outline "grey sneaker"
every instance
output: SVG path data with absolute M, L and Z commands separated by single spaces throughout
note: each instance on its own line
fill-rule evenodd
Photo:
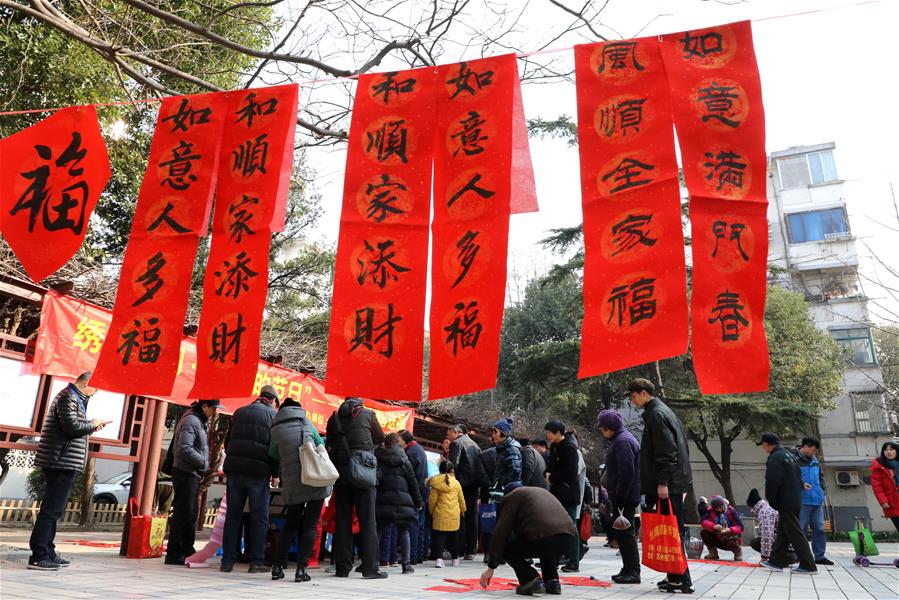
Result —
M 817 574 L 817 569 L 807 569 L 801 566 L 791 570 L 792 574 L 803 575 L 812 575 Z
M 60 569 L 60 564 L 57 563 L 48 559 L 46 559 L 39 561 L 35 562 L 29 561 L 26 569 L 32 570 L 49 571 L 56 571 Z
M 773 564 L 768 561 L 761 561 L 760 564 L 763 567 L 773 571 L 782 572 L 783 568 L 779 566 Z

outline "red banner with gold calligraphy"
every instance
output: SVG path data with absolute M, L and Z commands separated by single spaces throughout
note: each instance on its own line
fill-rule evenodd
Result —
M 77 251 L 83 242 L 93 210 L 111 174 L 108 156 L 97 119 L 96 109 L 92 105 L 62 109 L 40 122 L 0 141 L 0 231 L 32 280 L 39 282 L 60 269 Z
M 435 130 L 436 138 L 434 154 L 434 217 L 432 227 L 432 269 L 430 323 L 431 336 L 428 395 L 432 400 L 495 387 L 505 296 L 506 268 L 512 182 L 514 125 L 524 126 L 524 116 L 520 114 L 521 123 L 515 123 L 513 106 L 519 81 L 515 54 L 439 66 Z
M 759 75 L 754 52 L 750 22 L 743 22 L 664 36 L 662 53 L 674 100 L 674 115 L 684 168 L 684 177 L 691 197 L 690 206 L 693 245 L 692 346 L 694 367 L 701 391 L 707 394 L 741 393 L 767 390 L 770 368 L 763 318 L 767 283 L 766 157 L 764 115 Z
M 579 377 L 589 377 L 685 353 L 688 341 L 688 322 L 685 261 L 678 178 L 672 125 L 671 98 L 656 37 L 575 46 L 575 60 L 578 106 L 578 133 L 581 177 L 585 258 L 583 285 L 584 307 Z
M 348 146 L 340 229 L 335 269 L 329 337 L 326 387 L 333 394 L 420 401 L 423 363 L 423 329 L 425 309 L 435 102 L 436 71 L 433 67 L 360 76 L 358 80 Z
M 190 396 L 196 398 L 217 398 L 235 394 L 242 395 L 251 391 L 257 365 L 263 311 L 268 289 L 268 263 L 272 230 L 281 226 L 277 222 L 287 191 L 287 176 L 291 168 L 298 99 L 296 84 L 227 93 L 227 106 L 212 228 L 212 240 L 204 282 L 204 292 L 197 346 L 197 376 Z
M 113 314 L 106 309 L 50 291 L 45 294 L 41 312 L 41 322 L 36 340 L 34 360 L 31 366 L 31 372 L 73 379 L 86 371 L 94 370 L 110 327 Z M 259 360 L 251 393 L 241 398 L 222 398 L 224 412 L 230 413 L 254 399 L 263 385 L 272 384 L 282 398 L 291 397 L 300 402 L 309 414 L 309 418 L 322 433 L 328 418 L 341 404 L 342 398 L 326 393 L 322 381 L 311 375 L 297 372 Z M 196 342 L 195 338 L 181 337 L 176 380 L 170 396 L 155 397 L 181 405 L 188 405 L 193 401 L 188 398 L 196 376 Z M 414 428 L 415 411 L 411 408 L 394 406 L 366 399 L 363 404 L 375 411 L 382 426 L 389 431 Z
M 164 397 L 171 393 L 178 367 L 180 347 L 191 279 L 200 236 L 206 233 L 218 166 L 227 99 L 224 93 L 165 98 L 162 102 L 150 151 L 148 166 L 141 185 L 127 249 L 122 267 L 110 331 L 112 342 L 101 354 L 91 384 L 105 390 Z

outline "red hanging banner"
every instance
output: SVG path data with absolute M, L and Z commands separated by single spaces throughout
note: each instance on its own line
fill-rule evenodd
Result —
M 92 212 L 111 174 L 108 156 L 97 119 L 96 108 L 91 105 L 63 109 L 37 124 L 0 141 L 0 230 L 31 279 L 39 282 L 55 272 L 71 258 L 82 244 Z
M 584 309 L 579 377 L 586 378 L 685 353 L 688 341 L 688 324 L 685 259 L 670 94 L 656 37 L 575 46 L 575 60 L 578 106 L 578 132 L 581 175 L 585 256 L 583 285 Z
M 513 142 L 515 126 L 525 127 L 523 112 L 518 113 L 521 123 L 515 122 L 516 112 L 513 108 L 519 81 L 515 54 L 510 54 L 439 67 L 438 81 L 434 179 L 434 205 L 430 326 L 431 337 L 428 397 L 436 399 L 495 387 L 504 304 L 509 221 L 512 192 Z
M 267 292 L 269 250 L 273 228 L 280 228 L 283 210 L 279 205 L 285 201 L 292 157 L 298 98 L 297 85 L 287 85 L 228 93 L 225 123 L 212 228 L 212 241 L 205 274 L 203 303 L 197 345 L 197 374 L 190 398 L 215 398 L 251 394 L 256 371 L 263 313 Z
M 358 78 L 349 139 L 340 230 L 336 260 L 329 337 L 326 386 L 329 393 L 411 401 L 420 401 L 423 363 L 423 329 L 425 308 L 432 163 L 434 136 L 432 125 L 435 108 L 436 69 L 430 68 L 366 75 Z
M 765 129 L 760 80 L 753 47 L 750 22 L 743 22 L 666 36 L 662 45 L 665 67 L 674 97 L 674 114 L 683 161 L 685 178 L 691 197 L 691 223 L 693 244 L 692 345 L 694 368 L 701 391 L 706 394 L 742 393 L 767 390 L 770 368 L 764 325 L 767 262 L 766 177 Z
M 151 147 L 148 165 L 139 194 L 127 250 L 121 271 L 113 319 L 109 329 L 111 343 L 104 346 L 91 381 L 101 389 L 151 396 L 170 395 L 178 369 L 179 354 L 191 279 L 200 236 L 206 232 L 217 170 L 227 101 L 224 93 L 211 94 L 166 98 L 162 102 Z

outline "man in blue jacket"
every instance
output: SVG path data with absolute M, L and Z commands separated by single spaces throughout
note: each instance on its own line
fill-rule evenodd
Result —
M 412 433 L 406 430 L 398 431 L 400 438 L 400 444 L 403 448 L 411 464 L 417 480 L 421 497 L 426 507 L 430 488 L 427 484 L 428 476 L 428 465 L 427 456 L 424 449 L 416 442 Z M 429 547 L 425 518 L 427 510 L 420 510 L 410 530 L 411 564 L 420 564 L 425 558 L 425 548 Z
M 803 481 L 802 504 L 799 517 L 800 527 L 804 534 L 810 525 L 812 531 L 811 544 L 816 565 L 833 565 L 834 563 L 825 556 L 826 550 L 826 535 L 824 529 L 824 510 L 825 488 L 823 472 L 816 454 L 820 448 L 820 441 L 813 437 L 805 437 L 795 451 L 799 464 Z

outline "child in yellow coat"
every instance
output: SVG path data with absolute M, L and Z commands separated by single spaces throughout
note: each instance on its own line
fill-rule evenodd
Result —
M 458 537 L 461 519 L 466 511 L 466 506 L 462 488 L 454 475 L 454 465 L 450 462 L 445 460 L 440 463 L 439 470 L 440 474 L 429 479 L 428 483 L 431 489 L 428 501 L 428 509 L 432 517 L 432 554 L 436 558 L 435 567 L 440 568 L 444 567 L 443 554 L 444 548 L 448 549 L 452 558 L 452 566 L 459 566 Z

